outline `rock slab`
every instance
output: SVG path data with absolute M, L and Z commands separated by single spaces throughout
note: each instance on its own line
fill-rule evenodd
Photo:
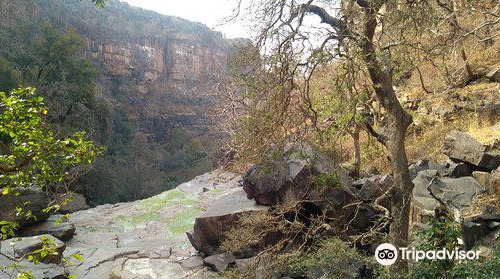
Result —
M 224 234 L 236 226 L 241 216 L 245 214 L 251 214 L 252 212 L 265 211 L 269 210 L 267 206 L 259 205 L 255 201 L 247 199 L 246 194 L 243 189 L 239 188 L 228 194 L 221 197 L 215 201 L 213 206 L 208 209 L 203 215 L 195 219 L 193 230 L 187 233 L 188 238 L 194 248 L 208 255 L 221 254 L 220 246 L 224 238 Z
M 465 133 L 458 131 L 452 131 L 445 139 L 442 151 L 446 155 L 453 160 L 468 163 L 479 168 L 489 170 L 494 170 L 500 166 L 500 155 L 492 153 L 487 147 Z

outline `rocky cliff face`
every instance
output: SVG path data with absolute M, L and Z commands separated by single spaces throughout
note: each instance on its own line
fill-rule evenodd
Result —
M 85 41 L 84 55 L 90 59 L 99 70 L 97 85 L 97 98 L 107 104 L 109 111 L 106 136 L 100 143 L 109 147 L 105 165 L 96 167 L 101 173 L 88 183 L 97 194 L 92 199 L 99 198 L 98 203 L 113 202 L 142 198 L 156 194 L 206 171 L 212 166 L 207 162 L 200 164 L 202 154 L 213 145 L 214 125 L 217 121 L 214 111 L 218 103 L 217 94 L 218 84 L 225 71 L 230 46 L 220 33 L 215 32 L 202 24 L 133 7 L 118 0 L 109 0 L 104 8 L 95 8 L 90 1 L 70 0 L 0 0 L 1 23 L 12 28 L 31 28 L 35 30 L 33 26 L 48 23 L 63 32 L 70 28 L 75 29 Z M 100 198 L 111 196 L 113 192 L 120 192 L 120 198 Z
M 97 65 L 101 73 L 100 85 L 103 96 L 111 103 L 123 109 L 122 113 L 126 121 L 131 121 L 132 137 L 141 137 L 151 141 L 165 140 L 170 128 L 178 124 L 193 136 L 204 135 L 210 127 L 212 116 L 210 109 L 214 102 L 213 90 L 218 78 L 224 72 L 229 48 L 228 42 L 218 33 L 201 24 L 174 17 L 166 16 L 131 6 L 118 0 L 108 1 L 107 6 L 97 10 L 89 1 L 65 0 L 6 1 L 2 5 L 8 13 L 27 22 L 48 22 L 59 29 L 74 28 L 83 36 L 87 43 L 86 53 Z
M 94 10 L 91 18 L 81 19 L 86 23 L 82 26 L 73 18 L 74 24 L 68 23 L 76 27 L 85 38 L 87 43 L 86 54 L 98 64 L 101 71 L 101 84 L 108 99 L 124 110 L 126 120 L 132 123 L 132 137 L 147 141 L 160 141 L 168 139 L 168 132 L 176 125 L 181 127 L 192 136 L 204 136 L 210 128 L 213 118 L 211 111 L 215 102 L 214 86 L 225 69 L 229 46 L 220 33 L 214 32 L 202 25 L 177 18 L 162 16 L 155 13 L 132 7 L 118 1 L 110 1 L 104 9 L 96 11 L 85 3 L 70 3 L 78 8 Z M 93 32 L 95 26 L 89 27 L 93 22 L 97 22 L 107 17 L 106 24 L 101 32 Z M 138 26 L 131 26 L 124 21 L 139 21 Z

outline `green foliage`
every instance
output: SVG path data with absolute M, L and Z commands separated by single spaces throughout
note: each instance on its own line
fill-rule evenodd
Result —
M 357 270 L 357 266 L 373 264 L 373 260 L 361 254 L 353 248 L 343 241 L 335 237 L 331 237 L 319 241 L 306 252 L 293 251 L 293 252 L 275 255 L 268 255 L 262 256 L 265 263 L 266 268 L 258 271 L 263 278 L 271 278 L 285 276 L 292 276 L 295 278 L 323 278 L 327 279 L 350 278 L 358 278 Z M 255 278 L 255 268 L 251 268 L 250 272 L 241 274 L 236 271 L 226 274 L 226 278 Z
M 43 98 L 36 95 L 34 88 L 21 88 L 13 90 L 8 94 L 0 91 L 0 189 L 3 195 L 12 194 L 16 195 L 19 188 L 40 187 L 50 192 L 57 192 L 60 187 L 67 189 L 67 184 L 82 173 L 84 168 L 88 167 L 96 157 L 102 153 L 102 149 L 96 146 L 90 141 L 84 140 L 85 132 L 80 132 L 63 139 L 56 139 L 47 123 L 41 117 L 47 114 L 47 110 L 43 105 Z M 5 237 L 13 235 L 13 230 L 18 224 L 1 220 L 1 233 Z M 31 211 L 23 212 L 21 204 L 17 213 L 27 218 L 31 217 Z M 55 209 L 60 205 L 55 202 L 47 211 Z
M 95 6 L 100 7 L 104 7 L 106 3 L 106 0 L 92 0 L 92 2 L 93 2 Z
M 50 125 L 45 119 L 48 113 L 44 105 L 43 98 L 35 94 L 35 88 L 18 88 L 8 93 L 0 92 L 0 187 L 1 195 L 17 195 L 20 188 L 40 187 L 48 193 L 54 194 L 54 199 L 57 200 L 57 193 L 68 191 L 68 185 L 88 169 L 97 156 L 103 153 L 103 149 L 94 145 L 92 141 L 84 140 L 85 132 L 77 132 L 71 136 L 60 139 L 55 137 Z M 27 259 L 35 264 L 58 253 L 54 247 L 54 243 L 49 238 L 42 238 L 43 244 L 41 248 L 27 255 Z M 18 224 L 10 221 L 0 220 L 0 230 L 2 238 L 13 237 Z M 34 278 L 29 272 L 22 269 L 17 261 L 13 261 L 10 267 L 18 271 L 18 278 Z M 23 203 L 17 206 L 17 215 L 27 218 L 32 217 L 32 212 L 23 210 Z M 60 202 L 54 202 L 43 211 L 48 212 L 59 209 Z
M 97 76 L 97 70 L 88 59 L 84 58 L 83 51 L 85 45 L 79 34 L 73 29 L 69 29 L 62 33 L 55 29 L 50 24 L 36 24 L 13 27 L 0 25 L 2 30 L 8 38 L 4 43 L 5 47 L 0 53 L 0 73 L 6 73 L 0 76 L 1 89 L 7 91 L 21 85 L 29 85 L 37 88 L 39 95 L 45 98 L 46 104 L 50 109 L 50 113 L 48 119 L 61 134 L 68 135 L 80 130 L 85 130 L 93 134 L 94 138 L 103 137 L 106 130 L 106 124 L 107 108 L 102 102 L 98 102 L 95 97 L 95 85 L 94 81 Z
M 460 232 L 458 224 L 454 222 L 452 216 L 445 216 L 447 217 L 434 218 L 429 222 L 430 228 L 425 230 L 419 231 L 416 233 L 417 243 L 416 248 L 423 251 L 437 250 L 444 248 L 448 250 L 452 250 L 459 246 L 458 239 L 460 236 Z M 451 260 L 434 259 L 434 260 L 425 259 L 420 261 L 413 266 L 411 270 L 411 278 L 446 278 L 441 276 L 454 267 L 454 262 Z
M 97 155 L 102 154 L 102 149 L 97 147 L 90 141 L 84 140 L 85 132 L 76 133 L 69 137 L 62 139 L 56 139 L 50 127 L 41 116 L 49 113 L 43 104 L 43 98 L 36 95 L 34 88 L 21 88 L 12 90 L 9 94 L 0 91 L 0 136 L 1 140 L 0 171 L 0 188 L 4 195 L 14 192 L 16 188 L 37 186 L 46 189 L 65 183 L 73 179 L 75 174 L 71 170 L 77 167 L 90 165 Z
M 332 188 L 336 188 L 341 186 L 338 173 L 336 172 L 333 172 L 329 173 L 322 173 L 315 177 L 314 179 L 314 183 L 318 186 L 322 188 L 328 188 L 326 187 Z
M 116 133 L 112 140 L 117 140 L 108 144 L 108 155 L 100 160 L 90 175 L 86 177 L 82 182 L 88 191 L 91 199 L 97 203 L 113 203 L 146 198 L 170 189 L 193 178 L 197 175 L 211 170 L 212 166 L 200 140 L 191 138 L 181 128 L 173 128 L 169 140 L 164 143 L 148 143 L 135 140 L 125 140 L 127 135 Z M 119 121 L 121 127 L 127 127 L 129 122 Z M 131 133 L 128 128 L 120 130 L 126 133 Z
M 455 260 L 441 260 L 437 259 L 433 260 L 424 259 L 412 265 L 410 272 L 410 278 L 421 279 L 455 279 L 472 278 L 479 279 L 496 278 L 500 272 L 500 252 L 496 251 L 491 258 L 487 259 L 454 261 Z M 461 236 L 458 225 L 450 216 L 446 218 L 432 219 L 429 224 L 430 228 L 426 230 L 420 231 L 416 234 L 417 244 L 417 248 L 424 251 L 435 250 L 446 248 L 448 251 L 459 247 L 458 238 Z
M 323 278 L 333 279 L 340 278 L 357 278 L 357 273 L 350 268 L 350 263 L 357 262 L 364 262 L 368 263 L 370 260 L 360 254 L 354 249 L 341 240 L 336 238 L 330 238 L 321 241 L 317 244 L 308 252 L 304 254 L 291 253 L 278 256 L 275 267 L 277 271 L 289 274 L 302 274 L 306 278 L 317 278 L 319 274 L 323 274 Z

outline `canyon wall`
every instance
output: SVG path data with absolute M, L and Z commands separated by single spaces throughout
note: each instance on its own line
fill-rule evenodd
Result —
M 115 199 L 105 199 L 101 202 L 114 202 L 142 198 L 164 191 L 199 174 L 210 170 L 212 164 L 207 162 L 200 166 L 200 153 L 209 151 L 217 134 L 213 127 L 217 120 L 215 109 L 218 103 L 217 94 L 218 85 L 225 71 L 230 45 L 222 35 L 201 24 L 176 17 L 163 15 L 131 6 L 118 0 L 109 0 L 104 8 L 95 8 L 90 1 L 72 0 L 0 0 L 0 13 L 3 17 L 2 24 L 13 27 L 23 25 L 27 28 L 47 23 L 62 32 L 75 28 L 85 42 L 84 56 L 89 58 L 100 72 L 96 82 L 96 97 L 107 105 L 109 112 L 107 119 L 107 132 L 101 144 L 108 146 L 108 164 L 99 167 L 104 170 L 117 166 L 121 168 L 113 174 L 102 173 L 90 182 L 93 189 L 101 189 L 99 196 L 106 195 L 110 188 L 103 180 L 112 176 L 115 189 L 129 183 L 126 187 L 138 193 Z M 177 150 L 183 144 L 169 145 L 173 140 L 183 143 L 189 143 L 182 152 Z M 125 172 L 130 178 L 121 180 Z M 126 169 L 137 170 L 133 175 Z M 147 167 L 152 172 L 143 172 Z

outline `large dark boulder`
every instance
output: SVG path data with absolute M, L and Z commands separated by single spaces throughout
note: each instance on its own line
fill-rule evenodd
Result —
M 41 189 L 35 188 L 22 188 L 16 189 L 17 195 L 12 193 L 5 195 L 0 195 L 0 205 L 2 208 L 0 211 L 0 220 L 5 221 L 18 222 L 21 227 L 37 223 L 47 219 L 50 215 L 41 211 L 49 205 L 49 200 Z M 18 214 L 16 207 L 21 207 L 24 213 L 31 212 L 32 216 L 31 218 L 27 218 L 24 216 Z
M 482 144 L 469 135 L 459 131 L 452 131 L 445 139 L 444 144 L 441 151 L 454 161 L 469 163 L 479 169 L 494 170 L 500 166 L 500 155 L 491 152 L 490 148 Z
M 74 234 L 76 229 L 74 225 L 67 220 L 63 215 L 53 215 L 45 221 L 38 224 L 32 225 L 24 228 L 20 231 L 19 235 L 24 237 L 35 236 L 45 234 L 49 234 L 57 238 L 62 241 L 66 241 L 72 238 Z
M 85 198 L 82 194 L 76 193 L 69 193 L 63 196 L 59 199 L 59 203 L 64 201 L 64 203 L 61 207 L 58 212 L 59 212 L 63 214 L 72 213 L 83 210 L 89 209 L 90 207 L 87 203 Z
M 225 234 L 238 225 L 238 222 L 243 215 L 255 212 L 260 212 L 269 210 L 267 206 L 258 205 L 255 201 L 247 199 L 245 193 L 242 189 L 238 189 L 228 195 L 223 196 L 214 202 L 214 205 L 207 210 L 203 215 L 195 219 L 193 230 L 187 233 L 189 240 L 195 249 L 209 255 L 213 255 L 222 253 L 220 246 L 225 238 Z M 250 254 L 254 251 L 242 251 L 243 254 L 248 253 Z M 254 247 L 247 247 L 251 250 Z
M 458 177 L 471 176 L 473 171 L 473 167 L 468 164 L 460 162 L 453 162 L 452 160 L 448 160 L 444 162 L 440 163 L 435 162 L 427 160 L 421 160 L 409 166 L 410 175 L 412 179 L 415 179 L 417 175 L 420 171 L 427 170 L 436 170 L 440 176 L 445 177 Z
M 323 153 L 315 151 L 310 146 L 297 144 L 286 149 L 281 153 L 275 150 L 269 153 L 272 154 L 258 164 L 251 167 L 243 178 L 243 187 L 249 199 L 254 199 L 260 204 L 267 205 L 286 204 L 308 199 L 309 194 L 319 187 L 326 188 L 332 187 L 341 188 L 347 187 L 350 182 L 349 177 L 342 171 L 334 166 L 333 160 Z
M 368 201 L 374 200 L 379 197 L 386 192 L 389 188 L 393 186 L 395 182 L 391 175 L 387 174 L 385 175 L 378 175 L 367 178 L 360 179 L 353 182 L 353 188 L 357 191 L 357 195 L 363 200 Z
M 481 185 L 472 177 L 451 178 L 445 177 L 439 177 L 438 171 L 434 170 L 426 170 L 418 173 L 417 177 L 413 181 L 415 186 L 412 193 L 413 197 L 412 201 L 413 205 L 413 221 L 424 223 L 428 221 L 428 217 L 433 215 L 436 208 L 440 203 L 432 197 L 427 188 L 430 184 L 430 190 L 440 199 L 445 203 L 450 206 L 461 211 L 468 208 L 475 197 L 485 192 L 485 188 Z

